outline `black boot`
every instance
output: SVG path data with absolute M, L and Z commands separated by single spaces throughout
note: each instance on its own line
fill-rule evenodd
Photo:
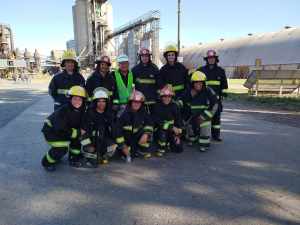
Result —
M 44 169 L 48 172 L 53 172 L 57 169 L 56 168 L 55 164 L 51 164 L 47 161 L 46 157 L 43 157 L 42 161 L 41 163 Z

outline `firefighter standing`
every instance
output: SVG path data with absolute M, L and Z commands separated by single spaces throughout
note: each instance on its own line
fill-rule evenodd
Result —
M 174 93 L 170 85 L 166 85 L 163 89 L 160 90 L 160 94 L 161 100 L 157 102 L 154 108 L 153 119 L 155 122 L 155 128 L 157 128 L 157 131 L 155 135 L 156 140 L 159 148 L 157 152 L 157 156 L 162 156 L 169 150 L 176 153 L 180 153 L 183 151 L 183 147 L 181 137 L 182 133 L 183 123 L 181 115 L 180 110 L 176 104 L 172 100 Z
M 96 66 L 95 70 L 89 78 L 87 79 L 86 84 L 86 89 L 89 97 L 89 101 L 93 101 L 92 100 L 94 93 L 93 93 L 96 88 L 102 87 L 106 88 L 109 92 L 108 95 L 109 93 L 110 100 L 115 90 L 115 87 L 113 78 L 110 73 L 110 68 L 111 64 L 110 59 L 108 56 L 103 56 L 99 58 L 101 59 L 96 60 Z
M 218 100 L 216 95 L 213 89 L 205 86 L 206 77 L 204 73 L 199 71 L 197 71 L 192 74 L 191 81 L 191 89 L 187 90 L 182 99 L 184 111 L 184 117 L 187 122 L 187 127 L 188 139 L 191 145 L 195 143 L 199 144 L 200 149 L 199 150 L 203 152 L 207 150 L 210 145 L 210 136 L 211 120 L 218 109 Z
M 94 94 L 90 106 L 84 116 L 82 121 L 81 128 L 82 135 L 81 139 L 81 143 L 83 147 L 83 155 L 85 159 L 85 166 L 94 168 L 97 167 L 99 162 L 102 164 L 107 164 L 109 159 L 116 155 L 118 145 L 120 145 L 124 142 L 124 138 L 120 135 L 118 137 L 118 131 L 115 129 L 116 127 L 114 116 L 109 107 L 108 100 L 109 102 L 109 97 L 106 89 L 99 88 Z
M 114 84 L 116 88 L 116 90 L 114 93 L 113 98 L 114 110 L 118 112 L 118 117 L 121 115 L 124 110 L 125 109 L 134 87 L 134 78 L 132 73 L 129 69 L 129 61 L 128 56 L 124 55 L 120 55 L 117 59 L 117 61 L 119 65 L 119 69 L 115 70 L 111 74 L 114 80 Z
M 119 120 L 119 125 L 122 130 L 125 141 L 126 148 L 130 149 L 132 157 L 141 157 L 146 159 L 151 157 L 150 149 L 151 145 L 152 136 L 153 130 L 153 124 L 151 120 L 150 116 L 146 111 L 144 105 L 145 98 L 143 94 L 139 91 L 134 90 L 130 97 L 127 108 L 122 115 Z
M 153 107 L 156 102 L 158 94 L 158 86 L 157 81 L 159 73 L 159 69 L 158 68 L 151 60 L 151 54 L 149 50 L 144 48 L 140 50 L 139 55 L 140 63 L 133 68 L 132 71 L 134 78 L 135 88 L 140 91 L 145 95 L 146 100 L 145 105 L 148 112 L 153 112 Z
M 207 64 L 206 66 L 202 67 L 198 70 L 202 71 L 206 76 L 207 78 L 206 85 L 214 90 L 218 98 L 218 102 L 219 106 L 218 110 L 215 114 L 212 120 L 212 127 L 211 132 L 213 141 L 221 142 L 222 140 L 220 136 L 221 124 L 221 112 L 223 111 L 223 107 L 222 103 L 223 97 L 226 97 L 226 93 L 224 93 L 224 90 L 229 88 L 228 87 L 227 79 L 226 77 L 225 70 L 217 65 L 219 61 L 219 59 L 215 51 L 213 50 L 209 50 L 206 57 L 204 58 Z
M 69 162 L 70 166 L 77 167 L 81 167 L 81 145 L 79 140 L 80 134 L 80 124 L 84 111 L 85 107 L 84 100 L 86 97 L 86 93 L 85 89 L 79 86 L 73 86 L 68 93 L 69 98 L 69 102 L 57 110 L 52 113 L 45 121 L 42 131 L 47 142 L 51 147 L 47 154 L 43 157 L 42 162 L 42 166 L 48 171 L 53 171 L 57 168 L 55 166 L 60 159 L 69 151 Z
M 188 71 L 183 64 L 182 64 L 177 61 L 178 55 L 178 51 L 176 47 L 172 45 L 166 47 L 164 51 L 164 56 L 167 62 L 160 70 L 158 84 L 160 89 L 167 85 L 167 84 L 172 85 L 173 90 L 175 93 L 175 99 L 176 99 L 182 95 L 186 87 L 187 88 L 189 84 L 189 82 Z
M 67 95 L 68 92 L 71 87 L 77 85 L 84 87 L 85 83 L 84 77 L 79 73 L 79 68 L 77 60 L 76 62 L 76 57 L 75 52 L 69 50 L 64 52 L 62 59 L 61 67 L 63 68 L 63 71 L 55 75 L 52 79 L 49 85 L 49 93 L 52 97 L 54 100 L 54 110 L 58 109 L 69 101 Z

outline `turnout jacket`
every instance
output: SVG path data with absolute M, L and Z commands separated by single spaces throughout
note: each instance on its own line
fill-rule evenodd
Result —
M 221 100 L 221 97 L 226 95 L 223 91 L 223 90 L 228 89 L 228 84 L 226 76 L 225 71 L 224 69 L 216 65 L 214 65 L 211 69 L 209 64 L 205 66 L 198 69 L 198 70 L 202 72 L 206 75 L 207 78 L 206 83 L 207 86 L 212 88 L 215 92 L 219 100 Z
M 160 129 L 168 130 L 174 126 L 181 129 L 183 128 L 183 123 L 179 107 L 173 102 L 167 105 L 162 103 L 161 101 L 157 102 L 154 107 L 153 120 L 155 122 L 155 126 Z
M 45 121 L 42 131 L 45 134 L 47 141 L 51 141 L 51 140 L 55 141 L 64 140 L 77 139 L 80 135 L 80 125 L 84 112 L 84 108 L 86 107 L 82 106 L 81 108 L 77 109 L 72 106 L 70 102 L 66 104 L 56 111 L 51 114 Z
M 171 84 L 175 92 L 177 97 L 181 96 L 184 91 L 185 88 L 189 86 L 189 78 L 188 71 L 182 63 L 176 62 L 175 64 L 171 66 L 172 65 L 167 64 L 162 67 L 159 72 L 159 74 L 158 85 L 160 89 L 164 87 L 167 84 Z
M 112 76 L 111 73 L 107 73 L 104 77 L 99 71 L 96 70 L 89 76 L 86 82 L 86 90 L 88 94 L 90 102 L 92 99 L 94 90 L 99 87 L 103 87 L 107 89 L 110 93 L 109 94 L 110 97 L 114 95 L 113 94 L 115 90 L 115 84 Z
M 140 134 L 145 133 L 152 134 L 153 130 L 153 123 L 149 115 L 146 111 L 143 105 L 138 112 L 133 112 L 128 105 L 127 107 L 121 116 L 119 120 L 119 126 L 122 131 L 123 136 L 126 142 L 130 144 L 132 140 L 132 139 L 136 134 Z
M 132 70 L 132 71 L 134 78 L 135 88 L 140 91 L 145 95 L 146 100 L 146 104 L 153 104 L 156 102 L 158 95 L 158 82 L 159 70 L 157 66 L 155 64 L 151 63 L 146 64 L 140 63 L 139 64 L 135 66 Z
M 218 99 L 213 89 L 209 87 L 204 87 L 199 93 L 195 92 L 195 95 L 192 94 L 192 89 L 189 89 L 186 91 L 181 99 L 183 107 L 183 115 L 185 120 L 186 120 L 192 116 L 201 116 L 206 120 L 210 120 L 218 107 Z
M 80 73 L 76 72 L 70 76 L 65 70 L 55 75 L 54 76 L 51 81 L 48 88 L 49 92 L 49 93 L 57 104 L 61 105 L 65 104 L 69 101 L 66 95 L 67 95 L 69 89 L 73 86 L 78 85 L 84 87 L 85 85 L 85 80 L 83 76 Z
M 81 127 L 85 132 L 86 130 L 86 134 L 84 134 L 84 137 L 81 142 L 83 145 L 92 144 L 95 136 L 96 138 L 97 132 L 102 135 L 102 138 L 108 138 L 114 140 L 118 144 L 122 143 L 123 139 L 118 129 L 116 129 L 116 125 L 114 115 L 111 110 L 107 110 L 102 113 L 97 112 L 95 106 L 91 107 L 90 106 L 84 115 L 83 118 L 81 125 Z

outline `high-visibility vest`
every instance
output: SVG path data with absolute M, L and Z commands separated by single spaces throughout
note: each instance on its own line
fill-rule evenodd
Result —
M 133 75 L 131 71 L 129 71 L 128 75 L 128 79 L 127 86 L 125 86 L 125 85 L 122 78 L 120 73 L 118 69 L 116 72 L 115 70 L 115 76 L 117 87 L 119 99 L 118 98 L 119 102 L 117 103 L 121 104 L 125 104 L 128 103 L 128 100 L 132 92 L 133 88 Z

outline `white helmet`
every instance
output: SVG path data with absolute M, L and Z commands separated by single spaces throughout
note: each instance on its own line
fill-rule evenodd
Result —
M 127 55 L 124 54 L 117 57 L 117 62 L 120 63 L 125 62 L 129 62 L 129 59 Z
M 110 98 L 108 96 L 108 90 L 104 88 L 99 88 L 95 89 L 94 93 L 93 100 L 100 99 L 106 99 Z

